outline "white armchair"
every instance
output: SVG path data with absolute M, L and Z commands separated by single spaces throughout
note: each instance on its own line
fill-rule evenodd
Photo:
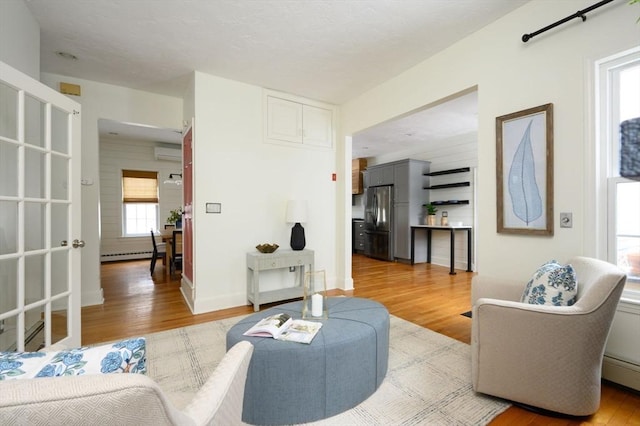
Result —
M 236 425 L 243 424 L 241 420 L 245 385 L 248 368 L 254 348 L 249 342 L 239 342 L 227 352 L 212 374 L 184 410 L 179 410 L 173 406 L 158 385 L 150 378 L 141 374 L 103 374 L 0 381 L 0 424 L 5 425 L 148 425 L 152 426 L 169 425 Z
M 562 307 L 520 303 L 526 282 L 503 279 L 493 279 L 479 275 L 472 281 L 472 384 L 475 391 L 555 412 L 577 416 L 590 415 L 597 411 L 600 403 L 602 363 L 606 341 L 617 305 L 622 292 L 626 277 L 620 269 L 610 263 L 585 257 L 574 257 L 568 261 L 574 268 L 578 282 L 578 296 L 575 305 Z

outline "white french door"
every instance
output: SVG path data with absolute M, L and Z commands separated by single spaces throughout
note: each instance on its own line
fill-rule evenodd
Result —
M 0 61 L 0 351 L 36 350 L 43 346 L 58 342 L 77 346 L 81 343 L 80 326 L 80 267 L 81 247 L 85 244 L 80 238 L 80 106 L 81 105 Z

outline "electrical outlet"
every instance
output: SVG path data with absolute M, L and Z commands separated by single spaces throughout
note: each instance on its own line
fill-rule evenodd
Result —
M 572 217 L 572 213 L 560 213 L 560 227 L 563 228 L 572 228 L 573 224 Z

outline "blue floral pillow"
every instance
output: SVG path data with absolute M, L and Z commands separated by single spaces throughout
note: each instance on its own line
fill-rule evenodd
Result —
M 120 373 L 146 373 L 146 338 L 134 338 L 112 344 L 90 347 L 84 347 L 54 352 L 0 352 L 0 380 L 15 379 L 93 374 Z
M 532 278 L 527 284 L 522 297 L 521 302 L 533 304 L 561 306 L 571 306 L 577 301 L 577 280 L 575 272 L 571 265 L 561 265 L 553 260 L 542 265 L 534 274 Z

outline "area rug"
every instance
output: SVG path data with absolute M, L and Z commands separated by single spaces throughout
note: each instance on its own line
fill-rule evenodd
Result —
M 366 400 L 352 409 L 330 418 L 309 425 L 481 425 L 486 424 L 509 407 L 504 401 L 474 393 L 471 387 L 470 346 L 391 315 L 389 367 L 384 381 L 378 390 Z M 226 332 L 242 317 L 236 317 L 147 335 L 147 349 L 148 375 L 154 379 L 178 407 L 182 408 L 210 375 L 225 352 Z

